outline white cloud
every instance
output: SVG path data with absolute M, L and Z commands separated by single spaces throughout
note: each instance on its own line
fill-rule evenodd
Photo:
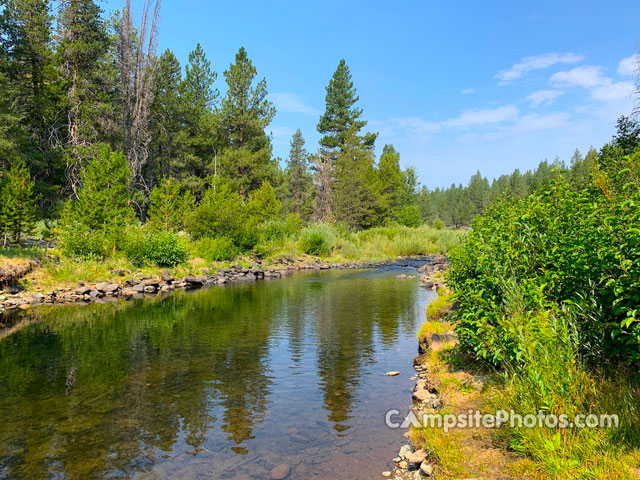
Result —
M 561 127 L 571 116 L 565 112 L 557 112 L 546 115 L 530 114 L 522 116 L 510 129 L 518 131 L 536 131 L 553 129 Z
M 379 130 L 380 135 L 384 137 L 393 137 L 405 134 L 417 140 L 425 141 L 432 137 L 432 135 L 439 132 L 442 128 L 438 123 L 427 121 L 417 117 L 402 117 L 398 118 L 393 118 L 388 121 L 383 122 L 379 121 L 375 121 L 369 122 L 369 126 Z
M 564 54 L 556 53 L 548 53 L 526 57 L 508 69 L 500 71 L 495 77 L 499 80 L 499 85 L 506 85 L 517 79 L 522 77 L 526 73 L 533 70 L 538 70 L 547 68 L 557 64 L 570 64 L 577 63 L 583 60 L 583 56 L 569 52 Z
M 602 66 L 584 65 L 568 71 L 558 72 L 552 75 L 549 80 L 551 84 L 557 87 L 572 87 L 577 86 L 586 88 L 590 93 L 593 99 L 603 101 L 611 101 L 630 97 L 634 91 L 634 86 L 632 82 L 628 81 L 623 81 L 617 82 L 603 74 Z
M 292 113 L 299 113 L 307 115 L 315 116 L 319 115 L 319 111 L 314 107 L 306 104 L 298 94 L 287 92 L 282 92 L 278 93 L 273 93 L 269 95 L 270 100 L 274 103 L 277 111 Z
M 620 61 L 617 69 L 617 73 L 623 76 L 630 76 L 634 74 L 638 68 L 639 65 L 640 55 L 632 55 L 632 56 L 624 58 Z
M 471 88 L 466 88 L 461 91 L 462 96 L 463 95 L 467 95 L 472 94 L 475 92 L 475 89 Z
M 491 109 L 467 110 L 457 117 L 445 121 L 441 123 L 446 126 L 457 127 L 464 127 L 488 125 L 517 120 L 519 112 L 518 108 L 512 105 L 507 105 Z
M 565 93 L 561 90 L 539 90 L 532 93 L 528 96 L 526 98 L 534 108 L 543 104 L 549 105 L 555 101 L 556 99 Z
M 587 88 L 596 87 L 602 84 L 605 78 L 602 73 L 602 66 L 584 65 L 571 70 L 558 72 L 552 75 L 549 80 L 552 85 L 561 87 L 580 86 Z

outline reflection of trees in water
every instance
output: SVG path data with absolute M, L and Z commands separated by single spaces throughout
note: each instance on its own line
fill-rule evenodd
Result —
M 376 354 L 376 340 L 384 346 L 391 346 L 398 337 L 400 326 L 407 328 L 413 326 L 416 295 L 415 284 L 408 282 L 399 282 L 392 278 L 386 278 L 375 281 L 365 278 L 349 278 L 351 274 L 345 274 L 341 280 L 319 284 L 321 288 L 316 292 L 316 324 L 318 341 L 317 354 L 317 362 L 319 374 L 322 380 L 321 387 L 324 392 L 325 407 L 329 412 L 329 420 L 334 423 L 335 430 L 342 431 L 349 427 L 344 422 L 350 418 L 360 381 L 362 368 L 374 362 Z
M 264 415 L 270 382 L 267 361 L 272 298 L 267 291 L 243 286 L 173 296 L 161 301 L 51 310 L 44 322 L 17 333 L 0 344 L 0 393 L 0 462 L 0 476 L 44 478 L 54 472 L 71 477 L 88 477 L 105 473 L 144 470 L 155 459 L 155 448 L 167 451 L 182 437 L 196 451 L 202 447 L 208 432 L 216 423 L 215 412 L 222 407 L 223 430 L 238 444 L 250 437 L 255 425 Z
M 342 426 L 352 410 L 362 367 L 374 361 L 376 342 L 392 346 L 401 327 L 408 328 L 414 317 L 415 285 L 390 279 L 347 278 L 353 272 L 335 272 L 330 276 L 301 276 L 261 285 L 236 285 L 171 296 L 161 300 L 38 310 L 41 322 L 31 325 L 0 342 L 0 478 L 27 478 L 124 476 L 149 469 L 162 456 L 185 444 L 192 453 L 207 447 L 221 451 L 228 444 L 210 431 L 218 426 L 240 453 L 258 424 L 263 423 L 272 382 L 269 365 L 269 342 L 276 329 L 285 335 L 292 362 L 301 362 L 310 335 L 317 336 L 316 358 L 324 399 L 331 423 Z

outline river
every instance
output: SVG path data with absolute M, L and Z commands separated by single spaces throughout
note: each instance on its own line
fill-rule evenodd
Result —
M 419 288 L 417 281 L 396 279 L 395 275 L 416 272 L 410 268 L 386 267 L 367 270 L 335 270 L 313 273 L 300 273 L 281 279 L 227 285 L 116 304 L 38 308 L 19 319 L 26 325 L 0 340 L 0 479 L 138 478 L 143 479 L 268 479 L 274 466 L 288 464 L 291 479 L 374 479 L 389 468 L 403 442 L 403 430 L 385 427 L 385 412 L 390 409 L 406 411 L 410 402 L 417 330 L 424 319 L 424 307 L 436 294 Z M 384 374 L 393 370 L 401 372 L 395 378 Z

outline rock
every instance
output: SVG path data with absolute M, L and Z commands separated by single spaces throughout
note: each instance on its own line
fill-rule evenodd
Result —
M 22 310 L 26 310 L 31 307 L 30 306 L 29 304 L 22 304 L 17 307 Z
M 283 463 L 273 468 L 270 472 L 270 479 L 275 480 L 283 480 L 290 476 L 291 468 L 289 464 Z
M 191 275 L 184 278 L 184 282 L 185 282 L 191 286 L 199 286 L 203 285 L 206 281 L 206 277 L 202 276 L 191 276 Z
M 398 466 L 402 469 L 407 469 L 408 465 L 408 462 L 406 460 L 402 460 L 398 462 Z
M 438 397 L 434 394 L 430 392 L 426 389 L 422 389 L 414 392 L 412 396 L 413 400 L 424 403 L 428 403 L 433 399 Z
M 400 450 L 399 453 L 399 457 L 404 458 L 407 453 L 413 452 L 413 450 L 411 446 L 409 445 L 403 445 Z
M 386 372 L 385 375 L 390 376 L 397 376 L 401 373 L 397 371 L 388 371 L 390 372 Z
M 140 293 L 144 292 L 145 286 L 145 284 L 143 283 L 139 283 L 132 286 L 131 289 L 134 293 Z
M 228 282 L 227 278 L 223 276 L 217 276 L 216 279 L 218 284 L 224 284 Z
M 386 478 L 390 478 L 392 476 L 392 472 L 390 471 L 384 471 L 383 473 L 382 471 L 382 476 Z
M 77 295 L 81 295 L 88 294 L 91 290 L 91 288 L 85 286 L 81 286 L 75 290 L 75 294 Z
M 168 283 L 173 281 L 174 279 L 174 277 L 170 275 L 170 273 L 169 271 L 165 269 L 166 270 L 161 270 L 160 273 L 161 278 L 163 281 Z
M 147 293 L 155 293 L 157 289 L 158 288 L 154 285 L 148 285 L 144 286 L 144 292 Z
M 414 464 L 420 464 L 426 460 L 426 453 L 423 448 L 419 450 L 414 452 L 408 452 L 405 456 L 406 459 L 409 463 Z
M 45 297 L 42 293 L 38 292 L 33 292 L 35 293 L 31 293 L 30 297 L 31 297 L 34 303 L 40 303 L 44 302 L 45 298 Z
M 421 472 L 426 476 L 431 476 L 433 473 L 433 468 L 430 464 L 425 461 L 425 462 L 422 463 L 420 467 L 420 472 Z

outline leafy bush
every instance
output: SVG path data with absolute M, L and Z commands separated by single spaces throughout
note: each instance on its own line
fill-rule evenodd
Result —
M 405 205 L 398 213 L 398 223 L 404 226 L 409 227 L 419 227 L 422 223 L 422 218 L 420 209 L 418 205 Z
M 444 222 L 439 218 L 437 218 L 433 220 L 432 227 L 437 230 L 441 230 L 445 228 Z
M 226 237 L 219 237 L 217 238 L 202 238 L 194 243 L 194 253 L 199 257 L 209 261 L 219 261 L 232 260 L 238 253 L 238 249 L 234 245 L 234 241 Z
M 85 259 L 101 259 L 110 255 L 116 243 L 120 243 L 120 240 L 114 238 L 110 235 L 100 231 L 90 229 L 86 224 L 79 222 L 70 222 L 68 219 L 64 224 L 64 230 L 58 234 L 60 235 L 62 251 L 69 257 Z
M 315 224 L 302 231 L 300 241 L 300 247 L 303 252 L 310 255 L 324 256 L 329 255 L 334 241 L 334 237 L 330 227 L 324 224 Z
M 143 228 L 139 228 L 129 235 L 125 244 L 125 253 L 127 257 L 133 264 L 138 266 L 149 263 L 164 267 L 174 266 L 186 261 L 188 257 L 186 246 L 176 234 L 169 232 L 153 232 Z
M 640 193 L 628 188 L 618 193 L 605 185 L 576 192 L 565 181 L 559 180 L 534 195 L 511 203 L 501 203 L 476 220 L 462 247 L 451 253 L 452 265 L 449 281 L 461 303 L 461 309 L 456 312 L 461 345 L 495 364 L 515 360 L 518 356 L 517 345 L 510 339 L 506 330 L 511 313 L 508 308 L 515 291 L 524 316 L 548 309 L 561 309 L 576 318 L 577 346 L 579 353 L 596 361 L 621 357 L 637 360 L 640 354 Z
M 262 224 L 260 228 L 261 234 L 261 241 L 266 242 L 279 241 L 296 235 L 300 230 L 302 221 L 297 214 L 290 214 L 283 218 L 277 218 L 269 220 Z

